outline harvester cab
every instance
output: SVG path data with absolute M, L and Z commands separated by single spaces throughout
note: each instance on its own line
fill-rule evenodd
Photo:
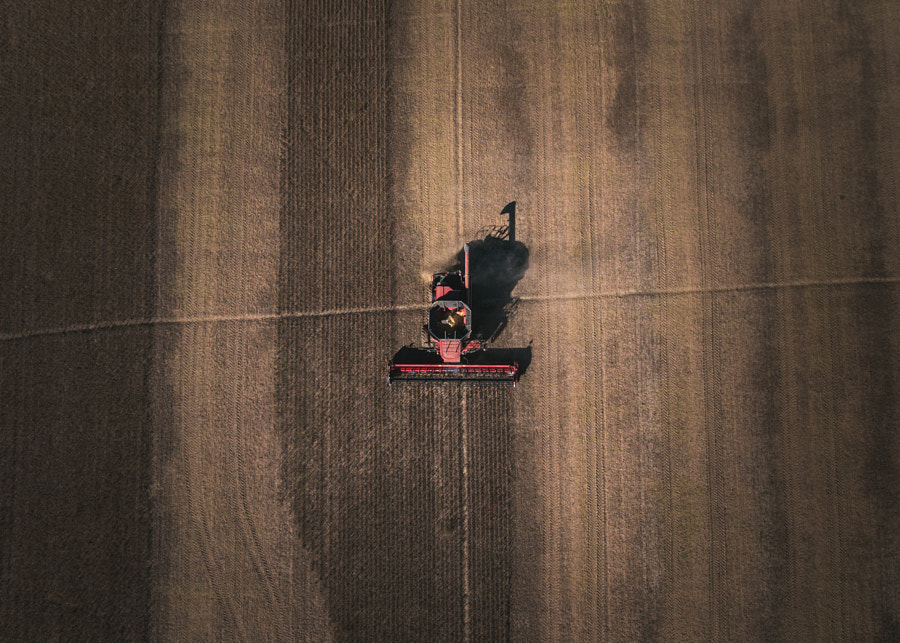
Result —
M 389 364 L 388 382 L 401 381 L 501 381 L 514 383 L 518 380 L 519 368 L 517 363 L 493 364 L 485 359 L 476 359 L 483 348 L 482 342 L 472 338 L 472 309 L 470 305 L 469 262 L 469 247 L 467 243 L 464 247 L 464 270 L 434 273 L 431 284 L 432 302 L 428 310 L 426 327 L 429 346 L 425 355 L 429 359 L 419 359 L 414 363 L 393 362 Z

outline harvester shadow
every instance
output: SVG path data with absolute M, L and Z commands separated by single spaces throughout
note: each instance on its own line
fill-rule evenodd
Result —
M 512 292 L 529 267 L 529 251 L 526 245 L 515 238 L 515 216 L 516 202 L 512 201 L 503 209 L 502 214 L 508 214 L 508 222 L 506 226 L 486 228 L 481 231 L 478 238 L 468 242 L 470 266 L 470 305 L 473 316 L 473 337 L 487 343 L 495 341 L 505 329 L 517 308 L 518 300 L 512 296 Z M 449 270 L 462 270 L 465 259 L 465 250 L 460 250 L 456 257 L 456 264 Z

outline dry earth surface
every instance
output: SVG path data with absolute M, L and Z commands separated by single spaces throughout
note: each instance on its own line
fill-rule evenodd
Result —
M 181 0 L 132 6 L 42 0 L 3 4 L 0 51 L 3 85 L 0 133 L 0 640 L 516 640 L 897 640 L 900 636 L 900 217 L 900 5 L 891 0 L 608 2 Z M 520 385 L 386 384 L 385 362 L 402 345 L 417 342 L 428 295 L 424 280 L 485 227 L 503 224 L 500 209 L 517 201 L 517 234 L 531 257 L 498 347 L 529 349 L 530 363 Z

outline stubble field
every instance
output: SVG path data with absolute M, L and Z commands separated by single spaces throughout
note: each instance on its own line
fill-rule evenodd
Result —
M 898 434 L 898 330 L 900 12 L 892 2 L 470 2 L 206 2 L 183 0 L 109 16 L 97 2 L 74 9 L 55 1 L 9 11 L 3 48 L 4 100 L 2 307 L 0 334 L 0 546 L 2 550 L 1 638 L 159 640 L 891 640 L 900 636 L 900 438 Z M 385 363 L 401 346 L 418 341 L 428 294 L 423 276 L 448 262 L 513 200 L 529 261 L 495 346 L 530 355 L 519 386 L 448 384 L 387 386 Z

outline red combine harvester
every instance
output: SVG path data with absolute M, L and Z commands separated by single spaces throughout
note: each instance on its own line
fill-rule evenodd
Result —
M 426 355 L 433 359 L 426 360 L 416 360 L 423 363 L 403 363 L 399 360 L 389 364 L 388 382 L 401 381 L 495 381 L 516 383 L 519 373 L 518 363 L 492 364 L 483 359 L 479 360 L 473 359 L 483 348 L 482 342 L 471 338 L 472 330 L 472 311 L 469 298 L 469 247 L 467 243 L 464 248 L 465 261 L 463 271 L 435 273 L 432 278 L 432 303 L 429 309 L 425 329 L 427 336 Z

